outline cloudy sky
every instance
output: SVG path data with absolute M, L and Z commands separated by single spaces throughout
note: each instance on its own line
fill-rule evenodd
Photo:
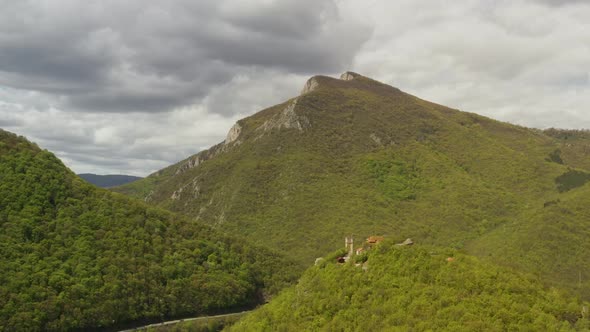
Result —
M 590 128 L 590 1 L 528 0 L 432 1 L 396 0 L 177 0 L 173 1 L 117 0 L 90 1 L 74 0 L 0 0 L 0 127 L 25 136 L 57 154 L 73 171 L 103 174 L 119 173 L 143 176 L 221 141 L 236 120 L 298 94 L 307 78 L 315 74 L 338 75 L 345 70 L 352 70 L 400 88 L 425 99 L 510 122 L 532 127 Z

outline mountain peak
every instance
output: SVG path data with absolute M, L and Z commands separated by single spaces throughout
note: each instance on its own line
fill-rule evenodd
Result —
M 348 71 L 347 71 L 342 74 L 341 73 L 340 79 L 342 80 L 349 81 L 361 76 L 360 74 L 354 72 Z
M 317 79 L 317 76 L 314 76 L 309 79 L 306 82 L 300 94 L 301 95 L 308 93 L 316 89 L 319 85 L 319 83 Z
M 305 83 L 304 87 L 301 92 L 301 95 L 308 93 L 316 89 L 320 86 L 320 78 L 324 78 L 326 76 L 316 75 L 314 76 L 313 76 Z M 355 72 L 347 71 L 340 75 L 340 80 L 346 81 L 350 81 L 358 77 L 359 77 L 363 76 Z M 329 78 L 332 79 L 334 78 Z

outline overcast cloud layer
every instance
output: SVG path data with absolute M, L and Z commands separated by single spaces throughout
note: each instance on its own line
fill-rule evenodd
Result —
M 40 0 L 20 1 L 0 1 L 0 127 L 25 136 L 54 152 L 76 172 L 117 173 L 144 175 L 182 159 L 222 140 L 227 131 L 236 120 L 297 94 L 308 77 L 317 74 L 335 75 L 347 70 L 353 70 L 395 86 L 420 97 L 464 110 L 531 127 L 590 128 L 590 11 L 587 1 L 464 1 L 452 6 L 448 1 L 324 0 L 243 1 L 239 0 L 146 2 L 139 0 L 115 1 Z

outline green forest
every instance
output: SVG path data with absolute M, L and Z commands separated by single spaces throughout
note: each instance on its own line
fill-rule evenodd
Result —
M 23 331 L 66 330 L 104 327 L 132 321 L 202 314 L 221 309 L 252 306 L 263 302 L 297 277 L 298 266 L 283 256 L 262 247 L 255 247 L 238 238 L 222 234 L 196 222 L 192 222 L 155 207 L 149 207 L 138 201 L 94 187 L 74 175 L 52 153 L 42 150 L 22 137 L 0 130 L 0 331 Z
M 352 260 L 344 264 L 337 264 L 333 258 L 342 252 L 327 257 L 322 263 L 307 270 L 296 286 L 289 287 L 270 303 L 247 316 L 228 330 L 232 331 L 569 331 L 590 329 L 590 321 L 582 316 L 583 303 L 554 288 L 547 288 L 535 277 L 483 262 L 474 257 L 463 254 L 456 250 L 429 246 L 398 247 L 388 240 L 369 251 L 364 264 L 356 263 Z

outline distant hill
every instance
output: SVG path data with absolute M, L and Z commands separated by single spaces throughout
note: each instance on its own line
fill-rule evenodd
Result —
M 338 246 L 346 234 L 361 238 L 376 234 L 398 239 L 410 237 L 421 243 L 460 249 L 486 260 L 542 276 L 545 282 L 566 288 L 590 300 L 590 240 L 590 185 L 590 155 L 585 132 L 543 131 L 514 125 L 432 103 L 358 74 L 346 73 L 339 79 L 317 75 L 309 79 L 300 95 L 240 120 L 230 130 L 225 141 L 138 181 L 112 189 L 206 223 L 226 232 L 242 234 L 254 242 L 268 244 L 307 265 Z
M 172 317 L 202 314 L 213 311 L 260 304 L 294 279 L 299 268 L 291 260 L 266 248 L 252 245 L 236 237 L 222 234 L 201 223 L 187 220 L 168 211 L 148 206 L 141 202 L 91 185 L 75 175 L 53 154 L 14 134 L 0 130 L 0 331 L 48 331 L 89 330 L 135 321 L 158 321 Z
M 355 266 L 354 262 L 339 264 L 332 257 L 309 269 L 297 284 L 284 291 L 270 303 L 249 314 L 228 331 L 575 331 L 589 331 L 590 319 L 582 317 L 582 308 L 585 304 L 575 298 L 566 296 L 555 289 L 548 289 L 535 277 L 493 265 L 454 250 L 423 246 L 397 247 L 389 243 L 382 243 Z
M 90 183 L 95 185 L 99 187 L 106 188 L 123 185 L 138 180 L 142 179 L 142 177 L 133 176 L 125 175 L 101 175 L 86 173 L 81 173 L 83 174 L 78 174 L 78 176 Z

